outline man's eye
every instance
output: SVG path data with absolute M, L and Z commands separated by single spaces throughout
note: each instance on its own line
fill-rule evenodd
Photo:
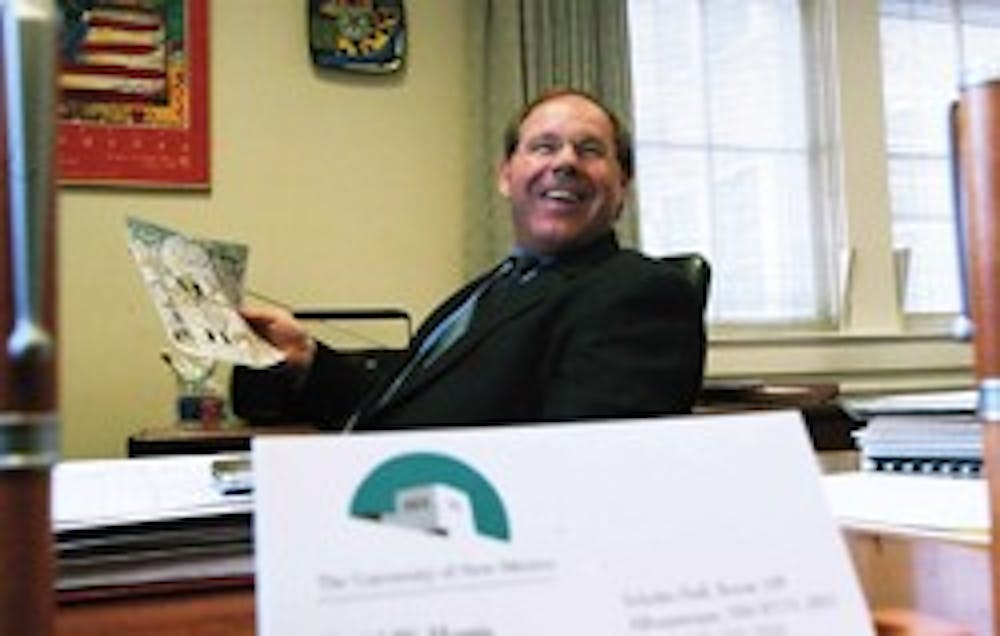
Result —
M 593 157 L 602 157 L 606 155 L 603 145 L 596 143 L 585 143 L 579 145 L 577 148 L 577 153 L 582 156 Z
M 531 144 L 530 149 L 534 152 L 544 154 L 550 154 L 556 152 L 558 148 L 558 143 L 551 141 L 539 141 Z

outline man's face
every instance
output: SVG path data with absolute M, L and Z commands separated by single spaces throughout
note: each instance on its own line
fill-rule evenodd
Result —
M 567 95 L 551 99 L 535 107 L 520 125 L 519 143 L 513 154 L 501 164 L 498 177 L 499 191 L 511 201 L 515 238 L 519 246 L 538 254 L 555 254 L 582 246 L 610 229 L 619 216 L 627 183 L 617 156 L 612 123 L 599 106 L 580 96 Z

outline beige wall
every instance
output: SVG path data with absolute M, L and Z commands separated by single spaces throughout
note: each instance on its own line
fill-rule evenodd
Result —
M 211 0 L 211 115 L 212 189 L 205 193 L 131 190 L 62 189 L 59 199 L 60 245 L 60 370 L 63 453 L 67 458 L 123 455 L 128 434 L 144 427 L 167 424 L 173 420 L 173 382 L 158 354 L 166 339 L 125 246 L 124 216 L 135 215 L 195 234 L 245 242 L 252 247 L 247 286 L 295 305 L 358 306 L 392 305 L 407 308 L 418 320 L 461 279 L 461 235 L 469 136 L 465 97 L 469 81 L 461 51 L 466 50 L 463 0 L 408 0 L 409 48 L 405 71 L 385 78 L 315 71 L 307 55 L 305 5 L 301 0 Z

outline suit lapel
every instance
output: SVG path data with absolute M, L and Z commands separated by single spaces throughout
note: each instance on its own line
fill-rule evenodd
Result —
M 395 376 L 407 366 L 415 355 L 424 341 L 437 327 L 441 322 L 455 311 L 475 290 L 481 284 L 497 270 L 495 268 L 470 282 L 457 292 L 431 313 L 427 320 L 423 322 L 411 341 L 407 357 L 400 361 L 394 372 L 388 376 L 378 385 L 369 391 L 358 407 L 353 418 L 356 421 L 364 422 L 367 418 L 380 409 L 375 408 L 382 396 L 390 387 Z M 395 393 L 389 404 L 394 403 L 409 381 Z
M 550 272 L 529 283 L 511 295 L 509 302 L 495 311 L 481 321 L 474 321 L 470 329 L 436 360 L 429 367 L 416 371 L 400 388 L 390 403 L 417 391 L 463 359 L 477 347 L 480 342 L 505 326 L 515 317 L 537 308 L 545 298 L 563 284 L 562 277 L 555 272 Z
M 362 408 L 362 420 L 418 391 L 428 383 L 459 362 L 477 347 L 482 340 L 508 325 L 513 318 L 530 311 L 537 310 L 546 298 L 556 294 L 580 275 L 618 252 L 619 247 L 612 233 L 577 253 L 562 258 L 556 264 L 540 273 L 537 278 L 512 294 L 510 301 L 482 321 L 474 322 L 469 331 L 427 368 L 415 371 L 401 386 L 385 407 L 372 410 L 381 391 L 370 397 Z M 457 307 L 485 280 L 495 272 L 495 268 L 468 285 L 437 310 L 421 328 L 416 341 L 416 345 Z

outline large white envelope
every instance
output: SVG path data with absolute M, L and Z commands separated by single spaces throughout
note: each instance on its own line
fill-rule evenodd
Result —
M 845 546 L 826 506 L 817 467 L 798 413 L 770 413 L 591 424 L 488 428 L 443 432 L 266 438 L 254 440 L 258 633 L 264 636 L 311 634 L 326 636 L 598 636 L 664 634 L 690 636 L 853 636 L 873 633 Z

